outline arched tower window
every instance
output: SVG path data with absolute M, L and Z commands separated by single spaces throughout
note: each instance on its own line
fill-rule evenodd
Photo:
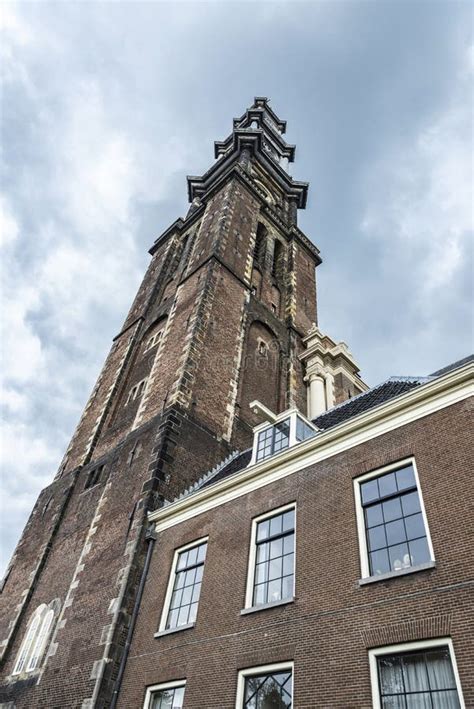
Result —
M 259 222 L 257 227 L 256 240 L 255 242 L 254 257 L 255 262 L 261 266 L 263 266 L 265 258 L 267 238 L 267 229 L 263 224 Z
M 59 601 L 53 601 L 50 605 L 42 604 L 37 608 L 30 619 L 25 637 L 21 645 L 13 671 L 14 675 L 26 672 L 32 672 L 38 668 L 46 647 L 51 631 L 56 611 L 59 606 Z

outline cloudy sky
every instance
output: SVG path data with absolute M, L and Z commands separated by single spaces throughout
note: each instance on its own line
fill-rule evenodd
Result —
M 270 97 L 275 112 L 288 121 L 288 140 L 297 144 L 297 159 L 291 174 L 312 184 L 306 212 L 300 214 L 300 225 L 320 248 L 325 262 L 318 270 L 320 326 L 332 336 L 349 342 L 367 382 L 373 385 L 394 374 L 426 374 L 467 354 L 472 348 L 471 302 L 472 174 L 472 18 L 469 4 L 444 1 L 222 2 L 70 2 L 2 3 L 2 175 L 0 196 L 4 399 L 1 544 L 6 563 L 40 489 L 51 481 L 103 361 L 148 263 L 147 249 L 155 237 L 187 209 L 185 175 L 203 173 L 212 162 L 213 141 L 229 134 L 233 117 L 242 113 L 256 94 Z

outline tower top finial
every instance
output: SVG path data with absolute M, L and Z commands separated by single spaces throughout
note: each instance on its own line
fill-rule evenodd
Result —
M 242 166 L 246 164 L 250 157 L 261 164 L 262 168 L 277 182 L 298 208 L 305 208 L 308 188 L 307 183 L 293 180 L 288 173 L 288 166 L 295 158 L 295 146 L 287 143 L 283 137 L 286 130 L 286 121 L 282 121 L 271 108 L 267 97 L 255 97 L 252 105 L 239 117 L 233 119 L 233 131 L 225 140 L 215 142 L 214 154 L 217 161 L 202 177 L 192 176 L 188 177 L 188 193 L 190 202 L 197 196 L 201 197 L 215 182 L 237 164 Z

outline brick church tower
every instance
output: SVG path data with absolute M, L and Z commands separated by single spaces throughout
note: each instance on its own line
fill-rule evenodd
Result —
M 147 513 L 181 493 L 212 467 L 250 445 L 253 425 L 260 423 L 248 405 L 254 398 L 276 413 L 293 406 L 307 412 L 307 390 L 315 383 L 325 408 L 365 389 L 350 353 L 317 330 L 315 267 L 320 263 L 319 251 L 297 226 L 297 210 L 305 207 L 308 185 L 291 178 L 286 169 L 296 150 L 284 141 L 285 125 L 275 114 L 265 98 L 259 98 L 234 124 L 228 139 L 215 143 L 215 164 L 201 177 L 188 177 L 189 212 L 184 219 L 177 219 L 150 248 L 151 262 L 121 331 L 116 335 L 109 354 L 53 482 L 40 495 L 9 566 L 3 586 L 1 620 L 2 683 L 0 687 L 0 707 L 109 707 L 147 552 Z M 34 648 L 26 641 L 36 633 Z

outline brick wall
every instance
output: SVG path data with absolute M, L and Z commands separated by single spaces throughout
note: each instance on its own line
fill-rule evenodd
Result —
M 372 704 L 367 651 L 372 646 L 448 635 L 452 637 L 466 705 L 474 707 L 474 622 L 472 610 L 474 553 L 468 528 L 472 517 L 472 452 L 466 437 L 473 405 L 467 400 L 398 429 L 203 514 L 159 534 L 153 556 L 120 699 L 119 707 L 142 706 L 146 685 L 186 678 L 185 707 L 230 709 L 234 707 L 238 669 L 285 660 L 295 660 L 295 708 L 302 709 L 311 707 L 368 709 Z M 413 455 L 416 462 L 436 559 L 436 568 L 359 587 L 360 565 L 352 479 L 356 476 Z M 294 603 L 242 616 L 252 517 L 294 500 L 297 506 L 296 559 L 296 598 Z M 154 639 L 160 618 L 174 549 L 205 535 L 210 535 L 196 628 Z

